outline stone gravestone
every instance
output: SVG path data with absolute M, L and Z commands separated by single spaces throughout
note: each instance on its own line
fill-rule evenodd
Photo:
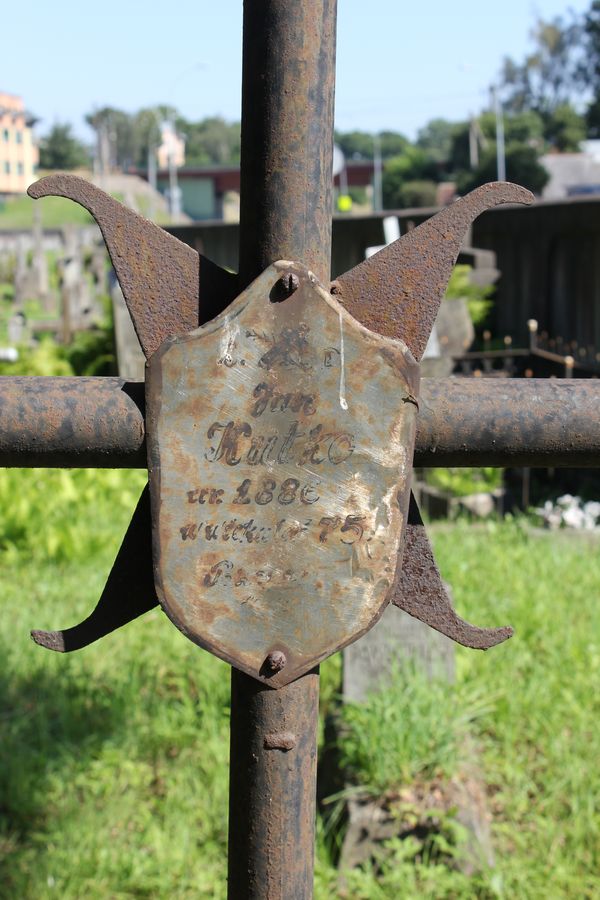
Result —
M 106 255 L 106 251 L 103 244 L 95 243 L 93 247 L 90 265 L 96 296 L 99 297 L 104 296 L 107 292 L 107 278 Z
M 377 857 L 382 842 L 396 837 L 408 837 L 416 831 L 415 822 L 422 816 L 424 831 L 429 827 L 430 809 L 444 810 L 447 815 L 454 816 L 466 831 L 466 838 L 457 864 L 467 874 L 495 865 L 490 832 L 491 817 L 487 807 L 485 787 L 477 766 L 475 749 L 468 745 L 462 747 L 458 773 L 446 782 L 426 784 L 401 789 L 397 798 L 374 798 L 370 795 L 350 797 L 347 804 L 348 825 L 340 854 L 340 870 L 347 870 Z M 344 649 L 343 670 L 343 697 L 346 702 L 361 703 L 371 693 L 386 684 L 395 670 L 407 663 L 422 669 L 429 678 L 442 678 L 453 682 L 455 669 L 455 646 L 452 641 L 390 604 L 375 627 L 360 640 Z M 407 815 L 402 815 L 402 803 L 412 811 Z M 395 803 L 399 798 L 401 802 L 399 808 Z
M 15 293 L 14 294 L 14 303 L 15 309 L 19 310 L 23 308 L 23 304 L 27 298 L 27 286 L 26 282 L 28 269 L 27 264 L 27 244 L 25 235 L 19 235 L 16 244 L 16 256 L 14 282 Z
M 119 283 L 112 272 L 113 283 L 110 292 L 112 302 L 115 337 L 119 375 L 128 380 L 143 381 L 145 377 L 145 358 L 132 323 L 131 317 L 127 309 Z
M 25 300 L 38 300 L 47 312 L 52 300 L 52 296 L 49 286 L 48 264 L 44 248 L 44 237 L 39 214 L 34 217 L 34 223 L 30 241 L 25 234 L 18 237 L 16 247 L 16 263 L 14 281 L 15 290 L 14 303 L 16 310 L 22 310 Z M 32 249 L 31 263 L 28 258 L 30 245 Z
M 27 342 L 30 336 L 27 326 L 27 321 L 24 312 L 17 312 L 8 320 L 7 327 L 7 331 L 8 341 L 10 345 L 15 346 Z
M 78 231 L 72 227 L 63 229 L 64 251 L 63 257 L 60 261 L 62 310 L 63 324 L 63 339 L 67 344 L 71 339 L 73 331 L 87 328 L 93 323 L 96 311 L 91 296 L 90 286 L 83 265 L 83 256 L 80 238 Z
M 375 627 L 361 639 L 344 650 L 343 677 L 343 699 L 350 702 L 362 702 L 368 694 L 385 685 L 394 671 L 407 663 L 422 667 L 429 677 L 447 678 L 450 682 L 454 677 L 454 645 L 452 641 L 396 607 L 390 604 Z
M 422 377 L 448 377 L 454 369 L 454 357 L 462 355 L 466 351 L 473 341 L 475 333 L 466 300 L 459 298 L 446 298 L 442 303 L 424 354 L 421 369 Z
M 379 622 L 361 640 L 343 650 L 343 697 L 345 702 L 362 703 L 369 694 L 385 686 L 393 672 L 407 664 L 422 670 L 428 677 L 453 681 L 455 668 L 455 646 L 452 641 L 390 604 Z M 484 789 L 473 761 L 474 752 L 465 750 L 459 779 L 453 779 L 435 795 L 411 798 L 420 809 L 434 808 L 456 809 L 456 818 L 467 830 L 468 835 L 460 865 L 465 872 L 494 864 Z M 358 865 L 377 855 L 377 847 L 383 841 L 403 833 L 396 813 L 372 798 L 355 798 L 348 801 L 348 825 L 341 853 L 340 864 L 342 869 Z M 454 368 L 453 356 L 462 354 L 474 339 L 474 330 L 466 301 L 462 299 L 445 299 L 441 306 L 421 364 L 422 375 L 426 377 L 448 377 Z
M 35 206 L 32 231 L 33 249 L 31 266 L 33 297 L 39 300 L 45 313 L 51 313 L 54 305 L 49 283 L 48 262 L 44 247 L 44 238 L 41 217 L 41 210 L 40 206 Z

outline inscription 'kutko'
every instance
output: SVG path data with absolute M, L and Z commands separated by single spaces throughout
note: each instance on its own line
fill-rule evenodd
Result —
M 216 442 L 205 452 L 205 459 L 209 462 L 221 462 L 229 466 L 236 466 L 242 462 L 251 466 L 257 465 L 295 463 L 299 465 L 320 465 L 326 462 L 336 465 L 343 463 L 351 456 L 355 448 L 354 435 L 344 431 L 328 432 L 321 423 L 308 430 L 301 430 L 299 421 L 294 419 L 285 433 L 260 434 L 255 431 L 250 423 L 230 421 L 226 422 L 213 422 L 207 430 L 207 440 Z
M 276 414 L 288 412 L 297 416 L 282 429 L 266 433 L 258 431 L 255 423 L 231 419 L 227 421 L 214 421 L 206 430 L 207 448 L 203 451 L 206 462 L 233 467 L 289 465 L 317 467 L 326 464 L 338 467 L 350 458 L 355 448 L 355 436 L 344 430 L 328 430 L 321 422 L 308 426 L 301 421 L 318 413 L 316 395 L 299 391 L 284 391 L 263 380 L 252 391 L 251 419 L 260 419 L 264 413 Z M 187 542 L 228 542 L 232 545 L 260 545 L 275 542 L 288 542 L 311 536 L 321 545 L 333 542 L 349 545 L 362 541 L 370 541 L 373 536 L 371 531 L 366 532 L 366 517 L 352 512 L 345 515 L 322 515 L 300 520 L 283 518 L 258 523 L 253 517 L 245 521 L 235 517 L 208 521 L 188 521 L 179 528 L 181 540 Z M 309 508 L 320 501 L 319 487 L 321 479 L 307 481 L 292 477 L 279 478 L 271 476 L 245 477 L 232 489 L 217 488 L 211 485 L 192 488 L 186 492 L 188 504 L 227 509 L 232 513 L 239 507 L 295 506 Z M 216 585 L 220 580 L 205 575 L 203 583 L 206 587 Z

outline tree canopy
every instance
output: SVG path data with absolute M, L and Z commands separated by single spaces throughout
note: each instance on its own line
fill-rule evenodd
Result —
M 86 165 L 89 160 L 89 153 L 85 145 L 72 135 L 71 125 L 67 123 L 55 123 L 46 136 L 41 139 L 39 149 L 39 164 L 42 169 L 54 169 L 69 170 Z

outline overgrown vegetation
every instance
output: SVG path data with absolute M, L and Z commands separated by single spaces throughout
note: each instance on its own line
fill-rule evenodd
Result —
M 502 485 L 502 470 L 490 467 L 452 467 L 448 468 L 432 468 L 425 470 L 425 479 L 428 484 L 447 494 L 456 497 L 463 497 L 481 492 L 488 493 L 499 489 Z
M 29 628 L 74 624 L 94 606 L 144 481 L 142 472 L 8 470 L 0 472 L 0 560 L 2 567 L 2 659 L 0 770 L 0 897 L 30 900 L 57 895 L 68 900 L 83 897 L 224 898 L 225 882 L 229 681 L 227 666 L 185 640 L 157 610 L 72 657 L 54 655 L 31 645 Z M 565 536 L 533 537 L 516 522 L 472 528 L 461 522 L 433 530 L 437 556 L 462 613 L 481 624 L 514 624 L 517 634 L 510 642 L 485 654 L 459 650 L 457 686 L 428 685 L 400 674 L 389 690 L 363 707 L 346 707 L 343 758 L 349 781 L 377 793 L 401 782 L 452 773 L 467 737 L 477 744 L 491 812 L 497 867 L 469 878 L 452 866 L 450 820 L 442 823 L 438 844 L 426 853 L 416 840 L 388 840 L 370 865 L 347 874 L 342 888 L 319 826 L 316 898 L 546 898 L 595 897 L 600 890 L 599 775 L 600 734 L 595 726 L 600 702 L 592 686 L 600 668 L 600 645 L 596 598 L 600 581 L 600 558 L 595 545 Z M 322 701 L 328 712 L 339 710 L 339 657 L 324 664 Z
M 93 328 L 76 332 L 68 345 L 58 344 L 52 335 L 42 333 L 38 342 L 32 345 L 24 344 L 19 347 L 19 358 L 14 362 L 0 360 L 0 375 L 62 376 L 81 375 L 87 376 L 116 374 L 117 369 L 112 316 L 112 309 L 109 298 L 105 297 L 102 302 L 104 314 Z M 6 335 L 6 319 L 13 311 L 10 304 L 0 302 L 0 335 Z M 26 314 L 34 318 L 33 310 L 28 309 L 26 304 Z
M 443 680 L 430 680 L 415 666 L 395 672 L 385 689 L 372 694 L 364 703 L 344 705 L 339 712 L 343 739 L 340 749 L 340 760 L 349 781 L 376 796 L 411 783 L 416 779 L 430 779 L 440 775 L 450 777 L 456 770 L 463 742 L 470 733 L 472 723 L 491 710 L 484 700 L 485 692 L 462 682 L 455 688 Z

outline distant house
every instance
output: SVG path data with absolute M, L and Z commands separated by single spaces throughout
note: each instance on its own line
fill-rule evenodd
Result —
M 185 162 L 185 141 L 182 136 L 177 133 L 171 122 L 164 122 L 161 127 L 161 143 L 157 150 L 158 165 L 160 169 L 168 169 L 171 165 L 179 168 L 183 166 Z
M 36 120 L 26 110 L 21 97 L 0 92 L 0 197 L 24 193 L 35 176 L 35 168 L 38 162 L 38 150 L 33 137 L 33 126 Z
M 600 140 L 588 140 L 581 143 L 580 153 L 553 153 L 542 156 L 540 161 L 549 173 L 550 178 L 542 193 L 542 198 L 547 201 L 579 196 L 600 195 Z

